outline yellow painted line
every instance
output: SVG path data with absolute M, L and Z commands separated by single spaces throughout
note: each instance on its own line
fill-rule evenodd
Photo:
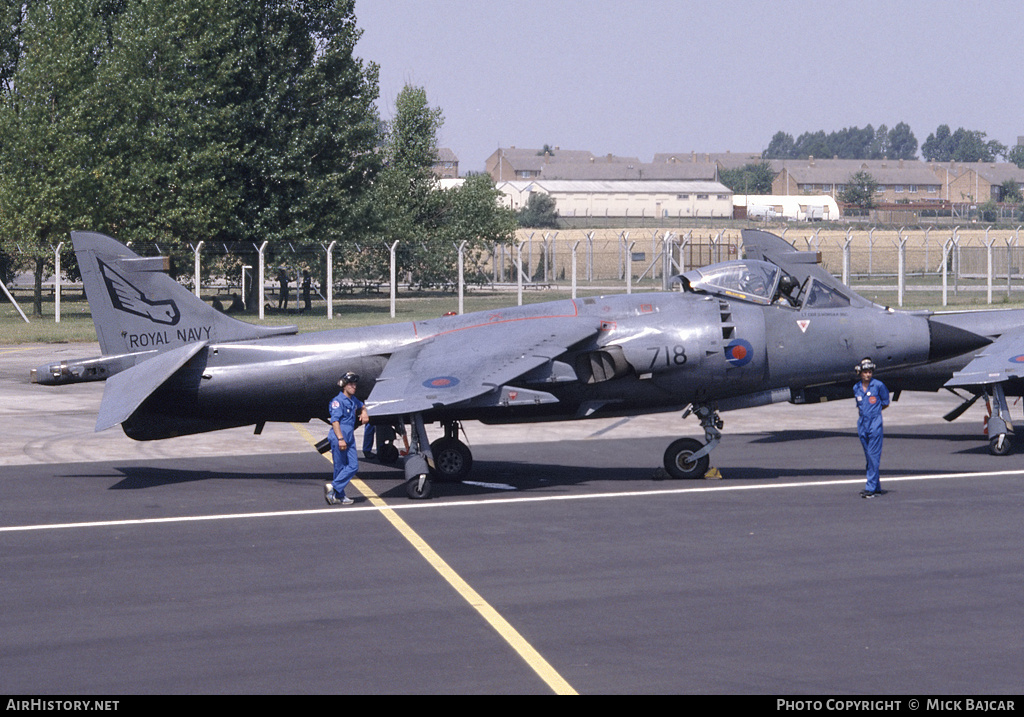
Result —
M 480 614 L 483 618 L 522 658 L 529 666 L 557 695 L 574 695 L 578 694 L 528 641 L 453 569 L 392 509 L 362 480 L 354 477 L 350 483 L 371 502 L 392 525 L 452 587 L 464 599 Z M 318 442 L 303 424 L 292 424 L 312 446 Z M 325 454 L 326 461 L 332 462 L 330 454 Z

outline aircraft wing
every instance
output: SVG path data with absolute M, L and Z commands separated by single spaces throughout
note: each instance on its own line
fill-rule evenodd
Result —
M 961 370 L 954 373 L 952 377 L 944 386 L 949 387 L 996 384 L 1014 378 L 1024 378 L 1024 329 L 1017 329 L 1006 333 L 987 346 L 970 362 Z
M 206 345 L 206 342 L 196 342 L 167 351 L 116 374 L 107 379 L 95 429 L 97 432 L 126 421 L 145 400 Z
M 599 327 L 594 321 L 571 317 L 548 317 L 541 319 L 481 325 L 439 334 L 400 348 L 392 354 L 367 399 L 367 407 L 371 414 L 379 416 L 412 414 L 469 400 L 496 390 L 508 382 L 564 353 L 569 347 L 598 333 Z M 556 400 L 549 394 L 542 394 L 550 400 Z

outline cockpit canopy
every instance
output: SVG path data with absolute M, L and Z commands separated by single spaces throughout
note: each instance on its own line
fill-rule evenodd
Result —
M 770 303 L 774 295 L 782 273 L 780 268 L 771 263 L 755 260 L 726 262 L 692 270 L 683 274 L 684 284 L 694 291 L 724 295 L 766 305 Z
M 687 272 L 680 277 L 685 290 L 738 299 L 762 305 L 776 304 L 810 309 L 837 308 L 850 306 L 850 299 L 838 290 L 812 277 L 808 277 L 801 288 L 794 278 L 772 263 L 758 260 L 742 260 L 714 264 Z

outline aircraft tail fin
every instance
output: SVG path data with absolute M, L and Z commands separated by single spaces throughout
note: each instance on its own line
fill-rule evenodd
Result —
M 268 336 L 296 333 L 297 327 L 261 327 L 233 319 L 208 305 L 168 275 L 169 261 L 167 257 L 142 257 L 111 237 L 96 232 L 71 232 L 72 239 L 100 345 L 103 355 L 116 355 L 150 351 L 163 352 L 192 344 L 256 339 Z

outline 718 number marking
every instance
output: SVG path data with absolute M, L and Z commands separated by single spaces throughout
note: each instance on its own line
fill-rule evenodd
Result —
M 687 361 L 684 345 L 676 345 L 672 346 L 648 347 L 648 350 L 654 352 L 648 370 L 653 370 L 656 365 L 661 365 L 663 360 L 665 367 L 680 366 L 685 365 Z

